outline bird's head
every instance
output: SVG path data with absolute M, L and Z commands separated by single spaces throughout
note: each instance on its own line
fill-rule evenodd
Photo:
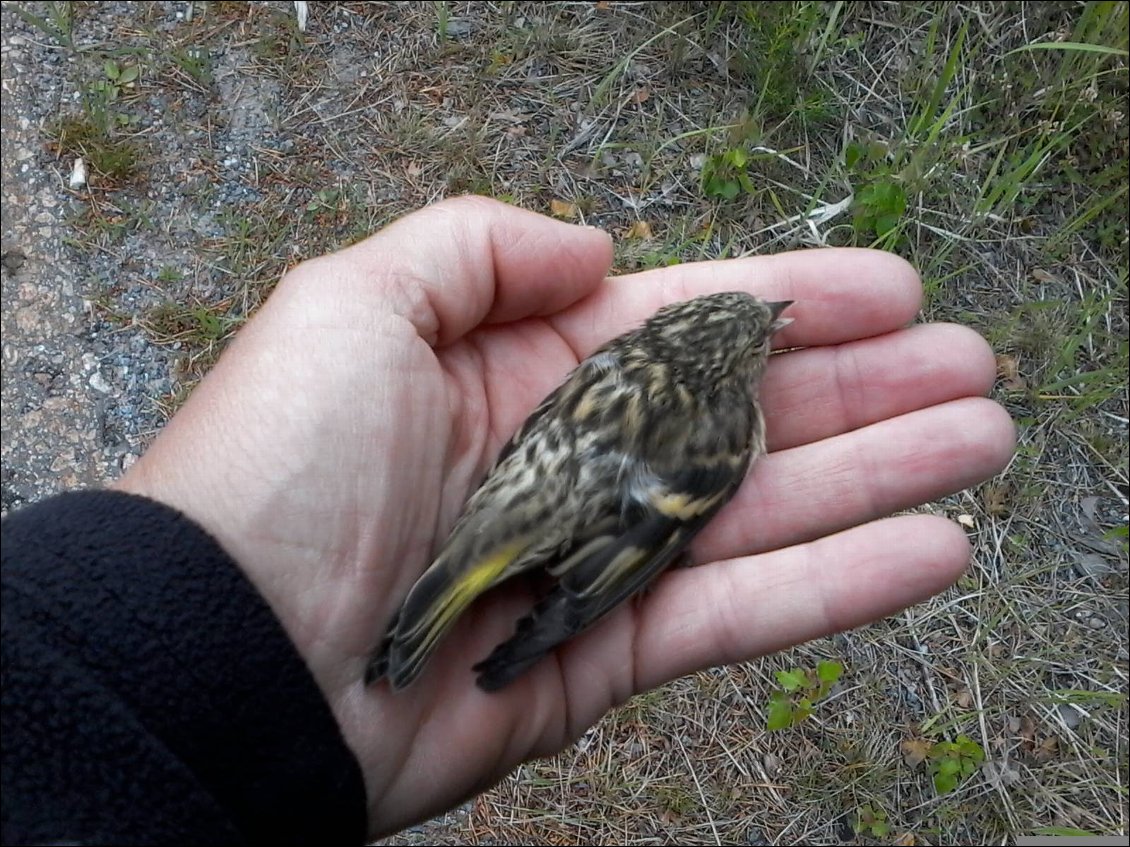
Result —
M 764 301 L 744 292 L 722 292 L 672 304 L 658 311 L 641 330 L 644 342 L 655 356 L 668 362 L 689 382 L 709 386 L 729 377 L 745 380 L 759 376 L 768 358 L 773 336 L 793 320 L 780 316 L 793 301 Z

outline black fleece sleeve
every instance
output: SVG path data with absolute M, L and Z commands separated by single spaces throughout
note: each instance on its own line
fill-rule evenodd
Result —
M 68 493 L 12 512 L 2 522 L 2 831 L 3 843 L 114 844 L 365 843 L 366 803 L 361 771 L 315 681 L 267 603 L 215 541 L 185 516 L 150 500 L 114 491 Z

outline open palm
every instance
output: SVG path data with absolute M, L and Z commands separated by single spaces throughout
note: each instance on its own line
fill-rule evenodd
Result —
M 464 198 L 426 208 L 347 250 L 294 268 L 120 486 L 170 503 L 196 519 L 224 545 L 272 605 L 323 689 L 366 775 L 373 836 L 436 813 L 494 782 L 523 759 L 557 751 L 626 697 L 702 667 L 750 658 L 887 615 L 947 587 L 969 561 L 963 532 L 945 519 L 925 515 L 884 517 L 979 482 L 1003 467 L 1013 447 L 1013 428 L 1005 412 L 983 397 L 994 377 L 993 354 L 975 333 L 952 325 L 907 326 L 919 311 L 920 283 L 907 264 L 888 254 L 862 250 L 819 250 L 675 267 L 604 280 L 612 250 L 607 236 L 482 199 Z M 773 358 L 762 388 L 770 449 L 733 500 L 692 546 L 693 567 L 669 572 L 646 597 L 627 605 L 498 694 L 477 689 L 471 667 L 509 634 L 530 601 L 521 585 L 485 598 L 457 624 L 414 685 L 398 694 L 360 683 L 367 655 L 507 437 L 583 356 L 669 302 L 719 290 L 746 290 L 772 300 L 791 299 L 794 323 L 776 339 L 791 350 Z

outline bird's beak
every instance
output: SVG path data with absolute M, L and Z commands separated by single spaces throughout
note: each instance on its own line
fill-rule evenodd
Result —
M 792 305 L 794 301 L 784 301 L 770 302 L 766 304 L 770 310 L 772 316 L 774 320 L 770 326 L 770 334 L 774 334 L 787 326 L 793 322 L 793 318 L 780 318 L 780 314 L 787 308 Z

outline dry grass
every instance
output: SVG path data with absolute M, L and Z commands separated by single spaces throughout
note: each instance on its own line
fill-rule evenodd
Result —
M 972 324 L 999 353 L 1002 375 L 994 392 L 1018 421 L 1022 442 L 1013 462 L 995 481 L 928 507 L 965 524 L 976 551 L 971 569 L 955 589 L 894 619 L 752 663 L 685 678 L 616 710 L 565 754 L 525 765 L 461 814 L 389 842 L 486 843 L 996 843 L 1049 828 L 1126 835 L 1128 822 L 1127 705 L 1127 6 L 1108 3 L 769 3 L 500 3 L 315 3 L 307 33 L 297 32 L 289 4 L 201 3 L 191 24 L 161 28 L 172 4 L 151 4 L 131 21 L 112 20 L 96 52 L 136 47 L 144 70 L 137 88 L 105 108 L 129 114 L 146 95 L 161 94 L 169 104 L 164 126 L 126 138 L 148 143 L 150 179 L 175 186 L 161 209 L 167 223 L 147 229 L 135 213 L 138 188 L 92 186 L 89 215 L 76 224 L 76 250 L 114 251 L 138 229 L 164 255 L 180 255 L 204 301 L 180 302 L 177 284 L 160 285 L 182 308 L 147 315 L 157 340 L 194 341 L 185 379 L 198 377 L 223 339 L 262 299 L 285 266 L 354 240 L 413 208 L 454 193 L 476 192 L 605 227 L 617 237 L 617 271 L 818 244 L 875 244 L 908 257 L 922 272 L 928 295 L 923 318 Z M 781 732 L 765 731 L 766 710 L 779 671 L 823 661 L 842 662 L 845 674 L 809 720 Z M 932 744 L 965 734 L 983 750 L 986 761 L 950 793 L 935 792 L 924 756 Z M 76 33 L 98 18 L 89 4 L 74 4 Z M 856 834 L 854 826 L 874 811 L 887 827 Z M 169 138 L 181 141 L 176 162 L 161 150 Z M 1106 52 L 1065 47 L 1062 42 L 1099 44 Z M 1034 42 L 1058 42 L 1059 49 L 1022 49 Z M 205 229 L 186 222 L 205 213 Z M 224 163 L 240 155 L 245 171 Z

